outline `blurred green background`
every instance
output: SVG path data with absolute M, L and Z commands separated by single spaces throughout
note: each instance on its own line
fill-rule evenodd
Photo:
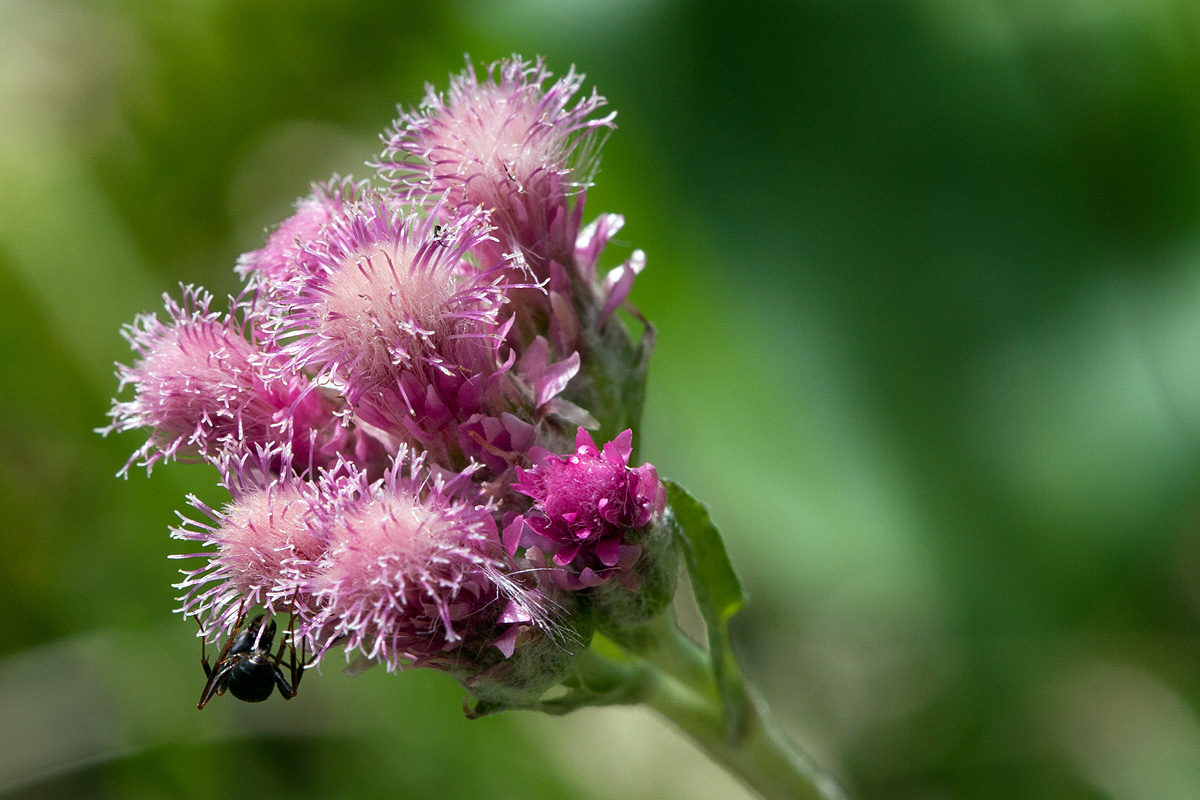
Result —
M 752 598 L 733 630 L 747 669 L 789 730 L 860 799 L 1081 798 L 1192 800 L 1200 796 L 1200 12 L 1189 0 L 765 0 L 748 5 L 667 0 L 426 2 L 0 0 L 0 794 L 22 798 L 177 798 L 246 797 L 737 798 L 745 793 L 649 713 L 611 709 L 553 719 L 518 713 L 469 722 L 460 713 L 461 690 L 437 673 L 343 675 L 332 660 L 291 703 L 194 705 L 203 682 L 193 630 L 172 611 L 178 544 L 165 535 L 188 490 L 219 503 L 210 469 L 172 464 L 123 482 L 112 477 L 141 438 L 96 436 L 115 387 L 111 362 L 130 358 L 117 329 L 182 281 L 230 293 L 236 255 L 256 247 L 311 180 L 364 169 L 394 111 L 473 59 L 543 54 L 559 75 L 574 62 L 621 113 L 587 208 L 628 217 L 613 263 L 636 245 L 650 256 L 633 298 L 660 327 L 641 452 L 709 504 Z

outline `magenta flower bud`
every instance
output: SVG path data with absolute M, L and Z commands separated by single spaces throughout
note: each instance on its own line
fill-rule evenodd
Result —
M 322 524 L 330 546 L 303 588 L 315 598 L 317 609 L 302 626 L 318 655 L 336 643 L 396 670 L 409 666 L 431 666 L 469 674 L 512 654 L 520 633 L 529 628 L 544 630 L 552 628 L 540 590 L 513 577 L 513 564 L 500 544 L 490 506 L 475 502 L 469 471 L 446 480 L 441 473 L 431 475 L 420 456 L 410 460 L 403 449 L 383 480 L 372 483 L 353 471 L 336 485 L 337 497 L 326 505 Z
M 268 236 L 265 245 L 260 249 L 241 255 L 235 268 L 238 274 L 244 279 L 255 277 L 268 286 L 281 283 L 299 274 L 315 269 L 317 265 L 312 255 L 306 250 L 318 240 L 324 228 L 367 193 L 367 181 L 356 182 L 336 176 L 326 183 L 313 185 L 310 195 L 297 201 L 295 213 L 277 226 Z
M 652 464 L 630 469 L 628 462 L 632 452 L 632 432 L 627 430 L 599 450 L 586 430 L 578 428 L 575 453 L 560 457 L 535 447 L 529 452 L 534 464 L 533 469 L 518 469 L 518 479 L 511 488 L 534 499 L 534 510 L 505 526 L 505 543 L 511 553 L 524 542 L 523 529 L 533 534 L 532 542 L 551 555 L 554 566 L 572 568 L 566 573 L 571 589 L 599 585 L 615 575 L 626 573 L 638 559 L 642 548 L 635 541 L 634 530 L 646 527 L 665 507 L 666 493 Z
M 254 447 L 288 440 L 298 432 L 292 418 L 301 420 L 296 450 L 338 448 L 347 435 L 339 429 L 331 402 L 312 390 L 304 376 L 269 371 L 266 367 L 267 354 L 255 340 L 253 328 L 243 320 L 209 311 L 211 295 L 186 286 L 182 305 L 164 297 L 170 321 L 165 325 L 153 314 L 142 315 L 123 332 L 140 358 L 131 367 L 117 365 L 121 388 L 132 384 L 136 393 L 132 400 L 115 402 L 109 414 L 114 420 L 102 433 L 150 428 L 149 441 L 132 455 L 122 472 L 138 459 L 149 469 L 159 460 L 177 457 L 216 457 L 223 451 Z
M 541 59 L 531 63 L 516 56 L 490 65 L 482 82 L 469 61 L 464 72 L 452 78 L 445 98 L 429 88 L 419 111 L 402 115 L 388 137 L 379 168 L 386 179 L 404 196 L 445 195 L 452 206 L 464 210 L 480 206 L 491 211 L 505 247 L 521 249 L 540 280 L 548 279 L 551 262 L 570 263 L 583 205 L 573 204 L 571 199 L 589 186 L 597 164 L 601 133 L 614 127 L 614 114 L 588 119 L 606 101 L 594 91 L 571 104 L 585 77 L 571 69 L 565 76 L 545 87 L 551 76 Z

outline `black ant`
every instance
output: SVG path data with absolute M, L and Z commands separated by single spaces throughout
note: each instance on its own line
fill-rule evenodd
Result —
M 296 696 L 306 664 L 303 655 L 298 665 L 293 635 L 294 613 L 289 623 L 289 640 L 282 642 L 277 653 L 272 657 L 271 650 L 276 632 L 276 624 L 273 619 L 262 629 L 265 614 L 258 614 L 243 628 L 242 623 L 246 616 L 243 612 L 222 648 L 214 666 L 210 667 L 206 655 L 204 641 L 201 637 L 202 653 L 201 660 L 207 679 L 197 707 L 202 710 L 214 695 L 222 695 L 228 690 L 237 699 L 247 702 L 259 702 L 267 700 L 276 686 L 287 701 Z M 280 667 L 285 650 L 290 649 L 290 684 Z

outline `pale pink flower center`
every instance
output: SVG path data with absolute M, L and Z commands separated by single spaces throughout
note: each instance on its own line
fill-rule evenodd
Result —
M 465 192 L 469 202 L 488 204 L 494 202 L 494 187 L 510 185 L 513 191 L 518 191 L 542 169 L 557 167 L 556 138 L 548 136 L 528 136 L 539 120 L 527 96 L 515 97 L 497 87 L 479 87 L 477 96 L 455 106 L 445 120 L 451 138 L 458 141 L 446 145 L 470 154 L 475 162 L 454 159 L 447 166 L 454 171 L 437 172 L 439 178 L 456 177 L 466 180 Z
M 392 558 L 402 562 L 410 561 L 415 565 L 424 566 L 425 557 L 434 534 L 440 530 L 438 514 L 429 508 L 403 496 L 392 495 L 380 499 L 364 509 L 362 516 L 347 521 L 354 532 L 352 540 L 354 548 L 366 559 Z
M 411 255 L 401 245 L 375 246 L 364 253 L 342 260 L 328 282 L 318 334 L 322 338 L 340 341 L 360 354 L 362 367 L 385 370 L 391 366 L 406 366 L 411 356 L 411 348 L 419 341 L 447 333 L 446 305 L 456 292 L 454 277 L 445 270 L 410 269 Z
M 202 324 L 195 327 L 182 326 L 169 332 L 140 365 L 140 370 L 148 376 L 179 383 L 184 386 L 194 382 L 196 392 L 211 391 L 210 387 L 217 386 L 233 387 L 231 380 L 238 371 L 246 369 L 253 349 L 249 343 L 239 337 L 223 337 L 206 325 Z
M 309 503 L 297 493 L 277 486 L 269 491 L 257 491 L 243 497 L 228 511 L 216 536 L 221 543 L 221 560 L 232 569 L 235 583 L 243 593 L 256 586 L 267 585 L 278 579 L 289 563 L 317 560 L 325 546 L 308 523 L 312 513 Z

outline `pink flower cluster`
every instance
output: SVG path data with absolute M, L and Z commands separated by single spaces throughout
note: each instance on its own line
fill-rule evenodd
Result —
M 167 320 L 145 314 L 125 331 L 138 358 L 117 373 L 134 398 L 114 403 L 106 433 L 147 428 L 150 437 L 125 466 L 186 458 L 216 464 L 232 499 L 220 510 L 191 499 L 202 519 L 186 521 L 173 535 L 206 546 L 180 584 L 184 614 L 196 616 L 211 640 L 227 634 L 255 606 L 291 617 L 293 638 L 318 656 L 337 645 L 395 669 L 419 664 L 447 668 L 471 686 L 523 652 L 552 647 L 569 654 L 586 643 L 589 590 L 610 582 L 636 592 L 644 541 L 662 515 L 666 497 L 653 466 L 631 467 L 632 432 L 627 430 L 599 449 L 582 425 L 615 433 L 641 410 L 627 407 L 619 417 L 592 401 L 603 388 L 641 374 L 645 360 L 617 315 L 646 259 L 638 250 L 601 277 L 601 254 L 624 220 L 609 213 L 583 226 L 584 197 L 614 115 L 597 116 L 606 101 L 594 92 L 577 99 L 584 77 L 573 70 L 555 81 L 543 65 L 513 56 L 477 74 L 470 63 L 443 95 L 431 89 L 419 109 L 403 114 L 385 139 L 373 182 L 335 178 L 312 189 L 258 250 L 241 256 L 235 269 L 247 284 L 225 314 L 213 310 L 210 295 L 186 286 L 182 303 L 167 299 Z

